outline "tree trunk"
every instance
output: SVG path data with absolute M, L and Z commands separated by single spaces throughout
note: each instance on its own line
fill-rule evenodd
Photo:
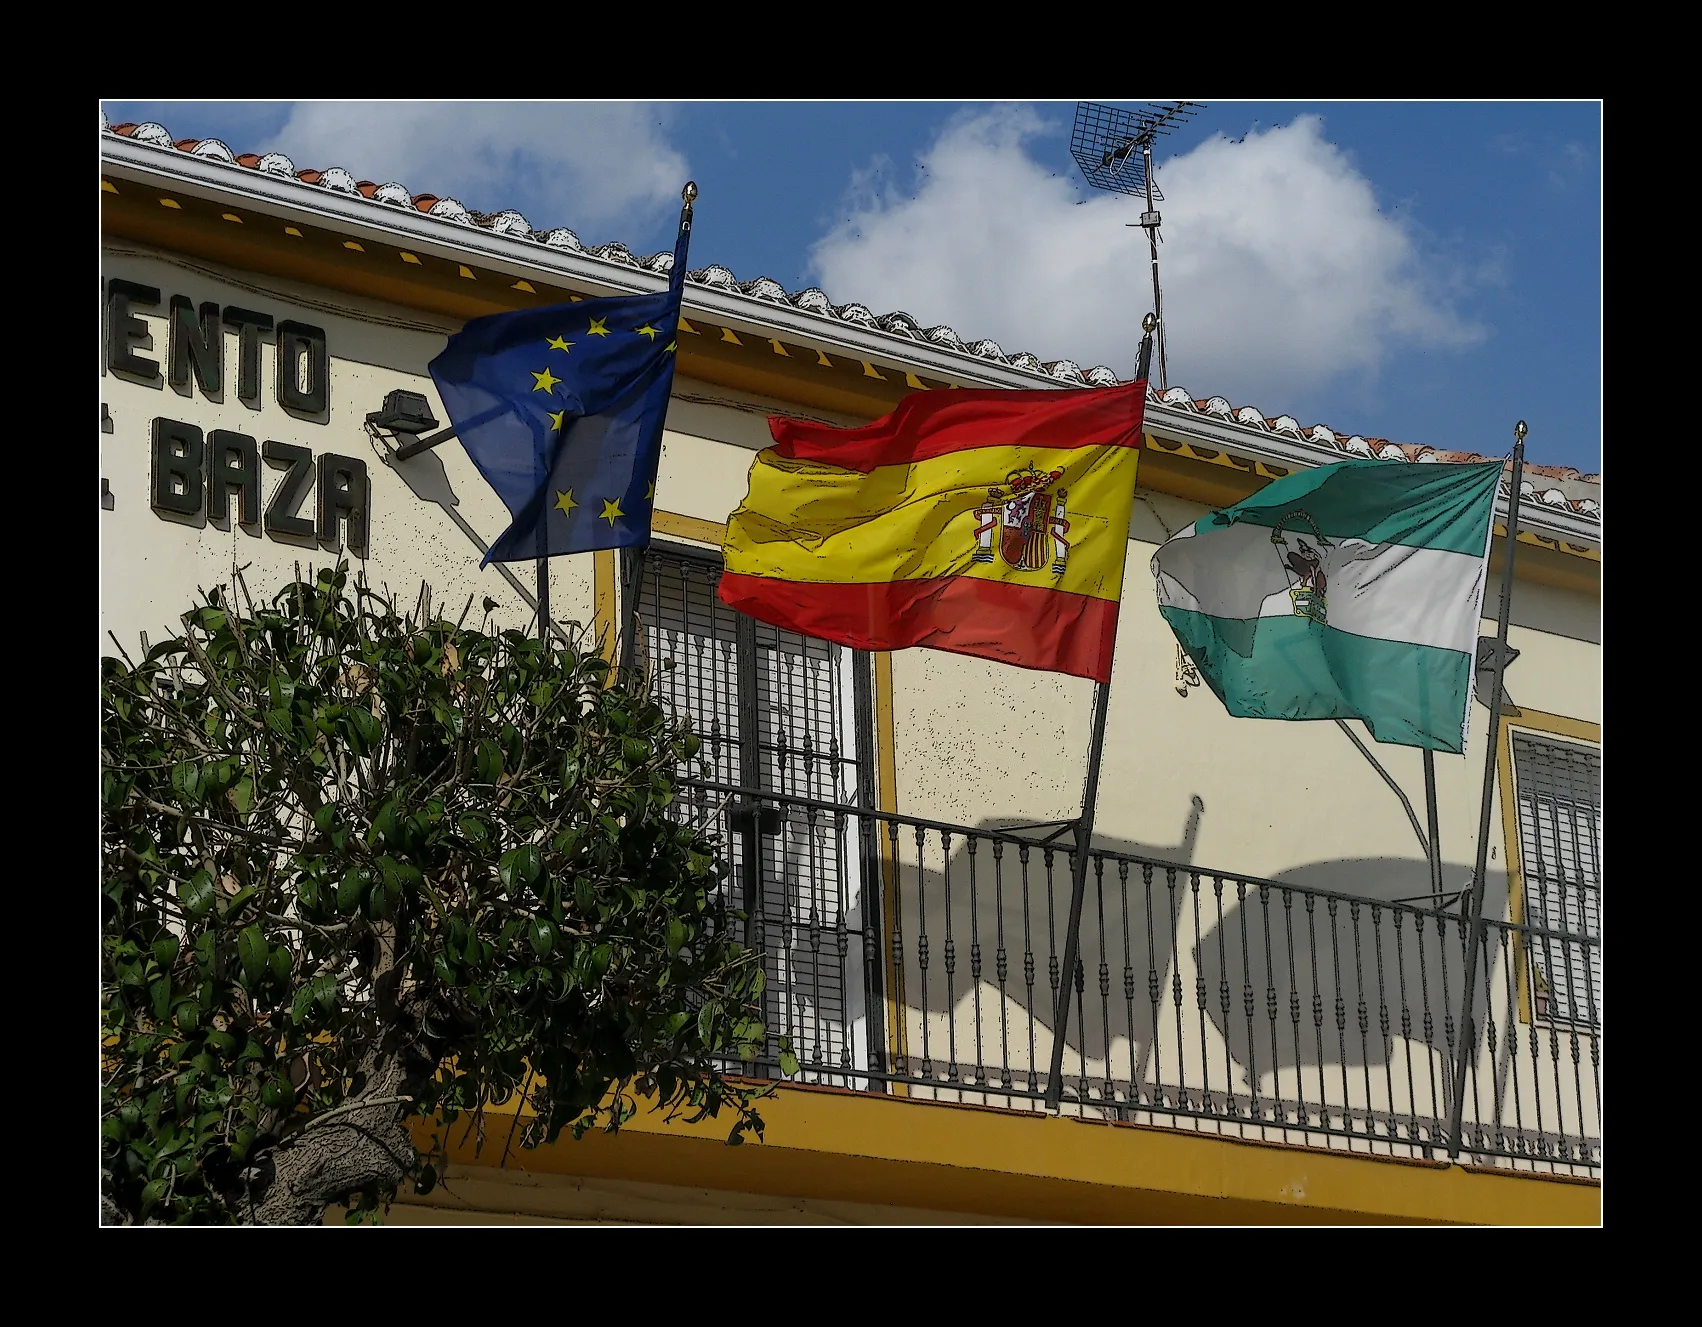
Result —
M 371 1101 L 370 1105 L 354 1104 L 302 1131 L 269 1155 L 270 1173 L 251 1217 L 255 1225 L 320 1225 L 327 1206 L 353 1193 L 375 1189 L 394 1190 L 411 1171 L 415 1155 L 411 1137 L 401 1123 L 409 1104 L 395 1099 L 403 1089 L 404 1072 L 398 1055 L 384 1056 L 369 1075 L 357 1101 Z

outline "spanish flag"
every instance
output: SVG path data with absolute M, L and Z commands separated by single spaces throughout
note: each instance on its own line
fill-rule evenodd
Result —
M 957 390 L 914 393 L 880 421 L 848 429 L 772 417 L 769 426 L 776 445 L 759 453 L 750 470 L 748 496 L 727 521 L 721 601 L 761 621 L 856 648 L 880 651 L 922 646 L 1105 681 L 1109 679 L 1147 387 L 1145 379 L 1113 388 L 1060 391 Z

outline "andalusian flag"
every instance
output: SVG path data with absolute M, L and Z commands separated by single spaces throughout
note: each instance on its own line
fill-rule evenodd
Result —
M 1279 478 L 1235 507 L 1210 513 L 1161 547 L 1151 560 L 1161 611 L 1206 682 L 1234 716 L 1293 720 L 1361 718 L 1377 741 L 1463 753 L 1500 462 L 1458 464 L 1349 460 Z
M 798 632 L 877 652 L 923 646 L 1105 681 L 1110 673 L 1146 390 L 1142 380 L 1115 388 L 1060 391 L 948 390 L 912 394 L 884 419 L 850 430 L 771 417 L 774 446 L 756 456 L 746 499 L 728 520 L 720 598 L 746 615 Z

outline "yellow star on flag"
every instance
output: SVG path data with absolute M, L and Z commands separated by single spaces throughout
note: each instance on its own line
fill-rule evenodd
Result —
M 591 318 L 588 334 L 596 336 L 608 336 L 610 333 L 606 326 L 606 318 Z
M 553 387 L 562 380 L 554 376 L 547 367 L 544 371 L 531 374 L 535 380 L 534 391 L 543 391 L 547 393 L 553 391 Z
M 677 343 L 671 340 L 665 348 L 665 352 L 672 352 L 676 350 Z
M 549 338 L 548 344 L 548 348 L 554 349 L 558 349 L 564 352 L 568 352 L 574 343 L 568 342 L 560 336 Z
M 612 527 L 617 518 L 627 515 L 621 510 L 618 500 L 604 500 L 601 518 L 607 520 Z
M 554 504 L 556 509 L 568 514 L 579 505 L 573 498 L 571 489 L 564 492 L 559 491 L 556 503 Z
M 645 500 L 650 501 L 654 499 L 654 482 L 651 482 L 648 486 Z
M 553 412 L 547 412 L 550 419 L 551 419 L 553 428 L 559 431 L 562 427 L 565 414 L 565 408 L 563 411 Z
M 636 334 L 648 336 L 653 341 L 658 334 L 659 330 L 648 324 L 635 329 Z

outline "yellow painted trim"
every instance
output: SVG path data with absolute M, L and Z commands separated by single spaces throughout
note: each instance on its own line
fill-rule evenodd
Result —
M 512 284 L 511 288 L 517 290 L 527 293 L 536 294 L 536 289 L 530 282 L 524 279 L 519 279 Z
M 1511 734 L 1516 727 L 1600 745 L 1600 724 L 1533 710 L 1518 710 L 1502 715 L 1497 741 L 1497 786 L 1503 833 L 1503 853 L 1508 878 L 1509 920 L 1514 925 L 1523 924 L 1527 913 L 1521 839 L 1519 834 L 1516 781 L 1511 750 Z M 1533 1020 L 1534 994 L 1531 989 L 1528 959 L 1523 945 L 1517 945 L 1514 956 L 1519 1020 L 1528 1026 Z
M 221 214 L 221 219 L 231 223 L 242 224 L 242 218 L 234 213 L 227 212 Z
M 181 210 L 181 204 L 175 200 L 168 198 L 160 198 L 160 206 L 174 210 Z
M 685 318 L 681 317 L 678 321 L 678 327 L 680 331 L 696 335 L 702 335 Z
M 1245 1141 L 1204 1132 L 1074 1120 L 1035 1112 L 982 1108 L 862 1092 L 780 1085 L 761 1105 L 766 1139 L 735 1148 L 724 1145 L 730 1121 L 670 1122 L 641 1103 L 639 1113 L 615 1135 L 594 1132 L 527 1152 L 503 1147 L 515 1107 L 488 1108 L 482 1157 L 469 1121 L 447 1130 L 448 1161 L 500 1170 L 646 1181 L 732 1192 L 885 1204 L 949 1211 L 1104 1224 L 1364 1224 L 1599 1225 L 1601 1188 L 1594 1182 Z M 427 1151 L 442 1131 L 423 1121 L 416 1126 L 416 1144 Z
M 404 263 L 415 265 L 422 265 L 421 260 L 417 255 L 406 251 L 399 251 L 401 259 Z
M 891 939 L 897 922 L 896 905 L 897 862 L 893 842 L 889 834 L 879 832 L 882 905 L 885 932 L 882 945 L 887 1009 L 888 1043 L 896 1057 L 908 1057 L 907 1028 L 904 1012 L 907 1007 L 903 970 L 894 963 Z M 895 697 L 891 652 L 873 653 L 877 810 L 897 813 L 895 714 Z M 909 1093 L 908 1084 L 894 1084 L 893 1091 L 902 1096 Z
M 284 226 L 284 234 L 299 238 L 304 238 L 303 233 L 297 228 L 293 226 Z
M 1553 537 L 1543 535 L 1528 529 L 1521 529 L 1518 536 L 1518 542 L 1523 545 L 1547 549 L 1598 563 L 1602 560 L 1599 549 L 1576 545 Z M 1498 521 L 1495 525 L 1495 537 L 1504 540 L 1506 536 L 1506 522 Z
M 862 368 L 863 376 L 886 381 L 885 375 L 881 373 L 869 362 L 862 362 L 861 366 Z
M 365 252 L 364 247 L 360 242 L 353 240 L 345 240 L 341 243 L 345 249 L 357 252 Z
M 102 191 L 116 194 L 119 192 L 113 184 L 109 180 L 102 179 L 101 184 Z
M 775 354 L 790 358 L 790 355 L 779 340 L 774 338 L 769 338 L 769 342 Z
M 598 651 L 612 666 L 617 658 L 615 641 L 617 606 L 616 602 L 617 560 L 615 550 L 598 550 L 593 555 L 594 587 L 594 637 L 598 644 Z
M 458 275 L 465 279 L 472 280 L 476 280 L 476 278 L 471 270 L 466 265 L 462 264 L 458 266 Z
M 737 335 L 729 328 L 721 328 L 722 335 L 720 339 L 724 342 L 742 346 L 744 344 Z
M 652 530 L 667 537 L 679 538 L 710 545 L 719 550 L 725 539 L 726 529 L 725 524 L 670 512 L 655 510 L 652 517 Z

